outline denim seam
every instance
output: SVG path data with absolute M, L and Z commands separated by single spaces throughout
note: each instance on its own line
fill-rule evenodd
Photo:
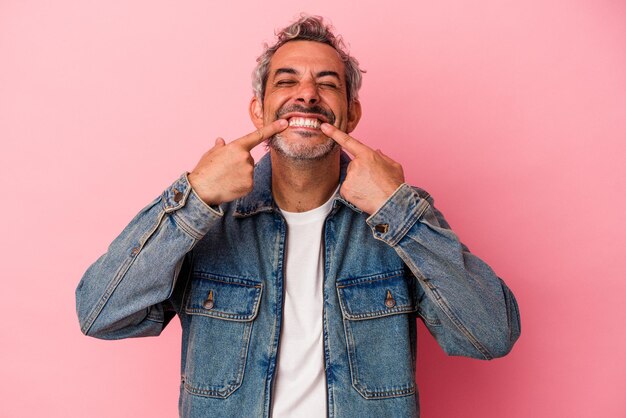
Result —
M 415 393 L 415 382 L 408 388 L 400 388 L 392 390 L 374 391 L 367 389 L 364 385 L 360 383 L 359 376 L 360 376 L 356 359 L 356 349 L 357 345 L 354 339 L 350 325 L 350 320 L 344 317 L 342 320 L 344 327 L 344 333 L 346 341 L 346 347 L 351 378 L 351 386 L 365 399 L 377 399 L 401 397 Z M 339 289 L 337 289 L 338 297 L 341 305 L 342 301 L 339 295 Z
M 248 315 L 236 314 L 230 314 L 218 311 L 209 311 L 205 309 L 194 308 L 190 308 L 191 299 L 188 300 L 184 308 L 185 313 L 192 315 L 197 315 L 239 322 L 249 322 L 254 320 L 258 314 L 258 313 L 263 286 L 261 283 L 257 286 L 249 286 L 225 282 L 220 282 L 230 285 L 241 286 L 256 289 L 251 311 Z M 215 281 L 219 282 L 221 281 L 216 280 Z
M 262 286 L 262 282 L 257 281 L 241 277 L 222 275 L 213 273 L 209 273 L 197 270 L 192 273 L 193 276 L 199 276 L 203 279 L 213 281 L 230 285 L 231 284 L 247 287 L 253 287 L 258 288 Z
M 326 388 L 327 400 L 326 409 L 328 418 L 334 418 L 335 414 L 334 409 L 334 382 L 332 378 L 332 366 L 333 362 L 331 356 L 329 336 L 328 310 L 327 310 L 329 294 L 327 291 L 328 272 L 330 271 L 332 256 L 330 252 L 331 249 L 327 242 L 330 238 L 330 234 L 327 226 L 330 222 L 328 216 L 324 222 L 323 233 L 324 264 L 322 293 L 323 307 L 322 315 L 323 317 L 323 332 L 324 368 L 324 372 L 326 379 Z
M 377 281 L 391 279 L 396 277 L 403 276 L 403 272 L 400 273 L 399 269 L 397 274 L 395 271 L 388 274 L 392 274 L 388 276 L 384 274 L 379 274 L 368 276 L 366 276 L 350 279 L 340 281 L 339 279 L 337 282 L 337 288 L 341 289 L 365 283 L 369 283 Z
M 410 395 L 415 393 L 415 385 L 414 383 L 409 387 L 386 390 L 369 390 L 365 385 L 360 382 L 359 376 L 358 365 L 356 359 L 356 353 L 357 345 L 352 334 L 348 319 L 343 320 L 344 325 L 349 362 L 349 366 L 351 371 L 351 378 L 352 386 L 364 399 L 380 399 L 400 397 Z
M 84 334 L 87 334 L 99 316 L 102 310 L 110 298 L 121 282 L 148 240 L 156 231 L 162 223 L 165 215 L 165 211 L 160 211 L 156 223 L 142 238 L 137 253 L 130 252 L 130 257 L 125 260 L 115 274 L 107 287 L 87 318 L 87 320 L 81 329 Z
M 205 389 L 197 387 L 189 383 L 187 379 L 185 379 L 184 388 L 187 392 L 193 395 L 216 398 L 226 399 L 240 387 L 243 382 L 243 378 L 247 361 L 247 354 L 248 354 L 253 322 L 246 322 L 242 340 L 242 346 L 239 354 L 238 367 L 235 377 L 235 381 L 230 384 L 224 385 L 220 388 L 214 387 Z
M 405 236 L 415 223 L 417 223 L 430 205 L 426 200 L 422 200 L 415 208 L 411 210 L 408 217 L 406 222 L 399 228 L 397 233 L 387 240 L 382 239 L 388 242 L 392 247 L 397 245 L 400 240 Z
M 352 335 L 352 333 L 348 325 L 347 319 L 343 318 L 344 329 L 346 338 L 346 346 L 348 357 L 349 368 L 350 368 L 351 383 L 353 387 L 357 392 L 363 396 L 360 391 L 357 384 L 355 377 L 356 375 L 358 378 L 358 367 L 355 360 L 353 360 L 355 353 L 353 352 L 355 345 Z
M 422 283 L 430 290 L 434 297 L 434 300 L 437 304 L 451 321 L 475 348 L 488 360 L 492 359 L 493 356 L 484 346 L 467 328 L 459 319 L 456 314 L 452 311 L 449 305 L 437 290 L 430 280 L 424 280 L 424 277 L 416 266 L 409 257 L 407 257 L 403 250 L 399 249 L 398 253 L 404 261 L 411 269 L 418 280 Z
M 347 309 L 343 309 L 344 318 L 351 320 L 359 321 L 364 320 L 377 318 L 381 318 L 394 315 L 415 312 L 416 310 L 414 306 L 408 305 L 402 305 L 402 306 L 391 308 L 389 308 L 385 311 L 380 311 L 370 312 L 359 314 L 351 314 L 347 312 Z M 343 304 L 341 308 L 344 308 Z
M 176 220 L 175 224 L 189 236 L 193 239 L 197 241 L 202 239 L 203 235 L 188 224 L 183 217 L 179 215 L 177 211 L 168 214 Z
M 392 279 L 405 276 L 402 274 L 394 274 L 397 272 L 391 272 L 389 276 L 382 274 L 377 274 L 364 277 L 369 280 L 359 281 L 359 278 L 352 279 L 353 281 L 348 284 L 342 285 L 336 284 L 337 294 L 343 317 L 350 320 L 363 320 L 375 318 L 379 318 L 398 314 L 415 312 L 417 308 L 414 304 L 410 304 L 397 305 L 392 308 L 385 308 L 374 311 L 370 311 L 358 314 L 353 314 L 344 300 L 346 298 L 341 291 L 342 289 L 369 283 Z
M 399 242 L 413 226 L 417 222 L 418 222 L 425 212 L 430 206 L 429 202 L 421 197 L 419 203 L 413 208 L 409 212 L 405 222 L 398 228 L 396 234 L 386 234 L 391 236 L 386 238 L 385 234 L 373 233 L 375 239 L 385 242 L 392 247 L 396 246 Z M 382 208 L 377 212 L 366 220 L 370 228 L 374 222 L 373 218 L 380 212 Z
M 276 272 L 275 283 L 276 281 L 275 291 L 276 305 L 277 309 L 273 317 L 273 321 L 271 331 L 271 346 L 268 351 L 268 359 L 267 363 L 265 384 L 266 390 L 266 396 L 264 402 L 264 409 L 268 414 L 271 409 L 271 399 L 273 378 L 275 378 L 276 368 L 276 364 L 278 353 L 278 347 L 280 339 L 280 331 L 282 316 L 283 314 L 282 309 L 284 286 L 284 269 L 285 271 L 284 259 L 286 239 L 286 222 L 283 216 L 278 212 L 274 212 L 274 220 L 277 224 L 277 229 L 278 238 L 276 242 L 274 251 L 276 263 L 276 267 L 272 270 Z

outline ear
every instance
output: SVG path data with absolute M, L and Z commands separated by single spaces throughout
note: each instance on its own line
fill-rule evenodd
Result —
M 346 133 L 350 133 L 355 129 L 359 122 L 361 117 L 362 111 L 360 103 L 358 100 L 354 100 L 350 105 L 348 112 L 348 120 Z
M 252 122 L 254 126 L 258 129 L 262 128 L 264 126 L 263 117 L 263 112 L 262 105 L 256 96 L 253 96 L 250 102 L 249 109 L 249 114 Z

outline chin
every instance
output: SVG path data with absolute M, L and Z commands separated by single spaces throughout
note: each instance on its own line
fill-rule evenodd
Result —
M 326 138 L 326 140 L 321 143 L 315 144 L 308 143 L 305 141 L 291 142 L 278 135 L 276 135 L 268 140 L 268 147 L 283 156 L 293 160 L 308 161 L 322 160 L 332 154 L 340 147 L 335 141 L 330 138 Z

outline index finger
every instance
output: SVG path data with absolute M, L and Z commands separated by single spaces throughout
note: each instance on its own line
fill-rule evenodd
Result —
M 328 123 L 323 123 L 321 126 L 321 130 L 328 136 L 340 145 L 344 149 L 351 153 L 354 156 L 358 156 L 357 155 L 366 151 L 371 151 L 371 148 L 360 142 L 356 139 L 352 137 L 348 134 L 338 129 L 332 125 Z
M 234 141 L 242 145 L 249 151 L 261 143 L 275 134 L 284 130 L 288 126 L 288 122 L 284 119 L 278 119 L 270 124 L 263 127 Z

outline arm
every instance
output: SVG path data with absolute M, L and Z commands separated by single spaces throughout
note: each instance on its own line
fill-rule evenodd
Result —
M 434 207 L 432 198 L 423 191 L 403 184 L 393 194 L 367 221 L 372 229 L 374 237 L 392 246 L 408 267 L 417 281 L 419 299 L 419 313 L 431 333 L 447 354 L 487 359 L 504 356 L 509 352 L 520 334 L 520 321 L 517 303 L 512 293 L 487 264 L 471 253 L 459 240 L 439 211 Z M 388 224 L 387 228 L 377 227 Z
M 158 198 L 140 212 L 113 242 L 106 253 L 87 270 L 76 291 L 77 311 L 82 332 L 95 337 L 109 339 L 158 335 L 178 310 L 184 285 L 179 278 L 181 271 L 190 264 L 185 262 L 194 246 L 207 232 L 212 224 L 219 221 L 223 215 L 222 211 L 211 207 L 235 199 L 252 191 L 254 162 L 250 154 L 251 149 L 287 126 L 286 120 L 279 120 L 227 144 L 220 137 L 216 141 L 214 147 L 205 153 L 189 176 L 183 175 Z
M 469 252 L 452 231 L 440 212 L 433 205 L 433 201 L 426 193 L 405 184 L 402 167 L 379 150 L 375 151 L 329 124 L 323 123 L 321 129 L 354 156 L 340 190 L 341 196 L 363 211 L 371 215 L 367 220 L 375 237 L 393 247 L 416 279 L 419 311 L 425 323 L 446 353 L 488 359 L 505 355 L 509 352 L 520 333 L 520 322 L 517 304 L 512 293 L 487 264 Z
M 76 289 L 77 311 L 82 332 L 87 335 L 107 339 L 158 335 L 173 316 L 176 308 L 169 299 L 173 296 L 179 274 L 183 266 L 187 254 L 204 235 L 213 221 L 217 222 L 223 214 L 207 206 L 193 191 L 184 174 L 158 198 L 140 212 L 111 244 L 107 252 L 89 267 Z

